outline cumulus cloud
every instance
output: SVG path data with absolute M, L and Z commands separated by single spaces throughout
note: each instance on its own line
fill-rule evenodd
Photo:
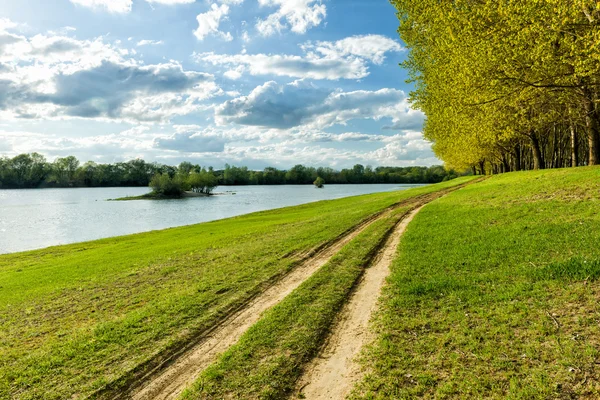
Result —
M 308 29 L 318 26 L 325 19 L 327 11 L 325 5 L 321 4 L 320 0 L 259 0 L 259 5 L 267 7 L 279 7 L 275 13 L 270 14 L 267 18 L 258 20 L 256 28 L 261 35 L 266 36 L 271 36 L 284 30 L 289 28 L 293 33 L 302 34 L 306 33 Z
M 372 62 L 379 65 L 383 63 L 386 53 L 391 52 L 398 52 L 402 50 L 402 46 L 397 41 L 381 35 L 362 35 L 345 38 L 334 42 L 327 41 L 307 42 L 300 47 L 306 52 L 316 52 L 328 58 L 335 59 L 344 58 L 350 56 L 355 56 Z
M 385 59 L 385 55 L 390 52 L 398 52 L 403 48 L 395 41 L 380 35 L 371 35 L 367 36 L 354 36 L 334 42 L 304 43 L 301 48 L 305 54 L 301 56 L 295 55 L 240 54 L 231 55 L 217 54 L 211 52 L 198 54 L 194 54 L 194 58 L 197 62 L 215 65 L 221 65 L 229 67 L 231 71 L 236 71 L 235 76 L 239 76 L 241 72 L 246 71 L 253 75 L 266 75 L 285 76 L 299 78 L 337 80 L 342 79 L 360 79 L 369 75 L 368 63 L 382 64 Z
M 60 74 L 55 79 L 56 89 L 55 93 L 32 96 L 32 102 L 49 103 L 60 107 L 58 112 L 70 116 L 88 118 L 129 118 L 138 120 L 159 121 L 164 118 L 165 108 L 172 114 L 185 100 L 181 97 L 183 93 L 198 99 L 207 98 L 213 88 L 212 75 L 195 72 L 187 72 L 178 64 L 174 63 L 146 66 L 131 66 L 105 62 L 98 67 L 79 71 L 69 75 Z
M 71 0 L 72 3 L 78 5 L 94 9 L 104 9 L 110 12 L 117 13 L 127 13 L 131 11 L 132 7 L 132 0 Z
M 345 79 L 359 79 L 368 76 L 368 68 L 362 59 L 335 59 L 319 58 L 285 55 L 248 54 L 228 55 L 221 55 L 213 53 L 195 54 L 196 61 L 216 65 L 224 65 L 236 69 L 242 66 L 253 75 L 266 75 L 285 76 L 297 78 L 324 79 L 332 80 Z
M 217 35 L 227 41 L 233 40 L 232 35 L 228 32 L 226 33 L 219 30 L 221 20 L 225 19 L 229 13 L 230 9 L 227 4 L 221 4 L 220 6 L 216 4 L 212 4 L 211 9 L 204 13 L 197 15 L 198 28 L 194 32 L 194 34 L 198 40 L 202 41 L 207 35 Z
M 187 132 L 176 133 L 169 137 L 163 138 L 156 138 L 154 141 L 154 147 L 160 149 L 184 152 L 187 153 L 200 153 L 223 152 L 225 149 L 225 140 L 216 136 L 205 135 L 201 133 Z
M 391 118 L 394 124 L 404 124 L 407 130 L 418 124 L 414 121 L 423 121 L 423 113 L 412 109 L 404 92 L 388 88 L 375 91 L 360 91 L 346 92 L 326 90 L 300 80 L 287 85 L 280 85 L 272 81 L 257 87 L 247 96 L 242 96 L 225 102 L 216 108 L 216 122 L 222 125 L 230 123 L 285 129 L 301 126 L 320 129 L 336 125 L 345 125 L 349 120 Z
M 153 65 L 144 65 L 132 57 L 132 53 L 115 45 L 105 43 L 102 37 L 92 40 L 77 40 L 69 37 L 37 35 L 32 37 L 21 36 L 5 31 L 0 32 L 0 116 L 7 118 L 59 118 L 70 117 L 164 122 L 177 115 L 185 115 L 202 109 L 201 101 L 222 93 L 214 82 L 212 75 L 194 71 L 185 71 L 180 64 L 174 61 Z

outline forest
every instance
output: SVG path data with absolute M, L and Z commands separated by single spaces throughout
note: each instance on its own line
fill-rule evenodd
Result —
M 399 34 L 411 53 L 402 66 L 408 69 L 415 88 L 410 97 L 414 105 L 426 114 L 424 137 L 431 141 L 436 155 L 450 167 L 485 174 L 534 169 L 570 167 L 600 164 L 600 110 L 599 106 L 600 62 L 600 5 L 593 0 L 491 1 L 392 0 L 400 21 Z
M 257 172 L 248 168 L 227 165 L 221 170 L 216 170 L 211 167 L 204 167 L 183 161 L 178 167 L 157 163 L 149 163 L 141 159 L 111 164 L 100 164 L 93 162 L 82 163 L 73 155 L 48 162 L 45 157 L 37 153 L 18 155 L 12 158 L 0 157 L 0 188 L 95 187 L 148 186 L 155 175 L 186 176 L 195 173 L 204 173 L 214 175 L 217 185 L 261 185 L 312 184 L 319 176 L 328 184 L 406 183 L 435 183 L 455 178 L 458 174 L 441 166 L 423 167 L 380 167 L 374 168 L 358 164 L 349 169 L 335 170 L 331 168 L 317 168 L 297 165 L 287 171 L 271 167 Z

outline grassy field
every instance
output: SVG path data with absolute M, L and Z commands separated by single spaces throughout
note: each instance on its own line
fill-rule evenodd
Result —
M 385 219 L 378 220 L 348 244 L 324 266 L 269 312 L 243 336 L 239 342 L 223 355 L 219 361 L 204 372 L 191 390 L 184 394 L 183 399 L 211 398 L 266 399 L 282 399 L 292 391 L 304 365 L 314 357 L 320 348 L 334 319 L 370 260 L 385 239 L 386 235 L 410 208 L 404 206 Z
M 354 399 L 456 398 L 543 399 L 600 398 L 600 176 L 600 168 L 580 168 L 575 170 L 559 170 L 516 173 L 495 176 L 484 182 L 469 186 L 425 207 L 414 220 L 403 238 L 375 325 L 379 340 L 366 354 L 364 362 L 370 373 L 353 395 Z
M 309 204 L 192 226 L 8 255 L 0 256 L 0 399 L 49 399 L 82 398 L 106 387 L 118 390 L 136 373 L 151 365 L 156 360 L 187 343 L 232 310 L 248 301 L 269 283 L 294 267 L 302 255 L 332 240 L 366 218 L 397 202 L 468 181 L 464 178 L 447 183 L 400 192 L 384 193 Z

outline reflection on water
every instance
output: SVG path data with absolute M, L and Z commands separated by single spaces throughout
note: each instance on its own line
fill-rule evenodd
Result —
M 317 189 L 312 186 L 255 186 L 221 187 L 216 190 L 226 194 L 207 198 L 192 198 L 179 200 L 110 202 L 106 199 L 140 195 L 148 192 L 148 188 L 92 188 L 68 189 L 0 190 L 0 253 L 5 253 L 42 248 L 54 245 L 72 243 L 215 220 L 260 211 L 316 201 L 384 191 L 401 190 L 420 185 L 327 185 L 325 189 Z

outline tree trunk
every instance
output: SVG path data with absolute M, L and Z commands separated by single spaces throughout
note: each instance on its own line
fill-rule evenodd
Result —
M 598 117 L 592 95 L 589 90 L 585 90 L 584 100 L 585 120 L 589 149 L 589 165 L 596 165 L 600 164 L 600 131 L 598 123 Z
M 529 137 L 531 142 L 531 146 L 533 154 L 534 170 L 544 169 L 545 166 L 543 161 L 538 138 L 535 132 L 530 132 Z
M 515 166 L 514 170 L 516 171 L 520 171 L 521 169 L 521 153 L 520 144 L 517 144 L 515 147 L 515 160 L 514 164 Z
M 576 130 L 573 123 L 571 123 L 570 126 L 571 151 L 571 166 L 573 167 L 577 167 L 578 165 L 578 152 L 577 143 Z
M 504 154 L 502 157 L 503 168 L 503 172 L 505 173 L 510 172 L 510 164 L 506 155 Z

